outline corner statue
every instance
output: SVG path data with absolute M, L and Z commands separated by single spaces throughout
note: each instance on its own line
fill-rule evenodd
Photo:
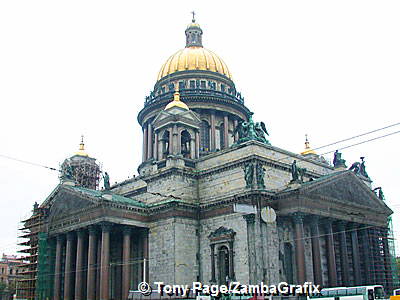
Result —
M 294 160 L 291 166 L 291 170 L 292 180 L 291 179 L 290 183 L 302 183 L 304 182 L 304 178 L 307 170 L 306 168 L 301 168 L 297 166 L 296 160 Z
M 107 172 L 105 172 L 104 176 L 103 174 L 104 188 L 107 190 L 111 189 L 110 188 L 109 176 Z
M 361 175 L 367 178 L 369 178 L 369 176 L 367 172 L 366 171 L 364 158 L 366 157 L 360 157 L 361 161 L 361 163 L 359 162 L 354 162 L 349 169 L 350 170 L 351 170 L 357 175 Z
M 265 134 L 269 136 L 269 135 L 264 122 L 257 122 L 255 123 L 252 118 L 253 114 L 251 111 L 248 117 L 248 122 L 239 122 L 239 123 L 234 130 L 233 135 L 234 137 L 237 132 L 239 137 L 236 143 L 235 144 L 237 145 L 251 140 L 255 140 L 266 144 L 270 144 L 268 140 L 266 139 Z
M 342 159 L 342 153 L 338 152 L 338 150 L 336 150 L 334 154 L 334 157 L 333 162 L 334 168 L 337 168 L 342 167 L 346 168 L 346 160 Z

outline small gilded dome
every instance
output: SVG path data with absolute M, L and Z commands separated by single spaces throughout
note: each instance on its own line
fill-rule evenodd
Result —
M 80 156 L 88 157 L 88 155 L 85 151 L 84 146 L 85 145 L 83 140 L 83 136 L 82 134 L 80 146 L 79 149 L 79 151 L 74 154 Z
M 195 70 L 209 71 L 218 73 L 232 79 L 231 74 L 227 66 L 221 58 L 210 50 L 203 48 L 202 41 L 202 36 L 203 32 L 198 23 L 193 19 L 185 31 L 186 39 L 186 47 L 169 57 L 167 61 L 163 65 L 160 70 L 157 80 L 159 80 L 164 77 L 180 71 Z
M 306 134 L 305 147 L 305 148 L 303 152 L 301 152 L 301 155 L 306 155 L 311 154 L 316 155 L 316 153 L 311 147 L 310 149 L 310 144 L 308 140 L 308 136 Z
M 193 22 L 189 24 L 188 23 L 187 29 L 192 28 L 190 27 L 195 27 L 200 28 L 200 25 L 197 23 Z
M 185 103 L 180 100 L 180 95 L 179 91 L 176 91 L 174 94 L 174 99 L 166 106 L 164 110 L 167 110 L 174 107 L 179 107 L 186 110 L 189 110 L 189 108 Z

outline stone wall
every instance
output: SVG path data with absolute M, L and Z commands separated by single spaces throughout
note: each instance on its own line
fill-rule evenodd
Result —
M 197 279 L 197 270 L 198 270 L 196 258 L 197 247 L 198 243 L 196 233 L 196 229 L 197 225 L 195 221 L 178 218 L 172 218 L 167 220 L 156 222 L 151 224 L 149 234 L 149 273 L 150 283 L 157 281 L 162 281 L 168 284 L 190 284 Z
M 249 279 L 249 274 L 247 244 L 247 225 L 242 215 L 236 213 L 229 215 L 216 217 L 211 219 L 203 220 L 200 223 L 200 260 L 201 264 L 200 269 L 200 281 L 204 283 L 209 283 L 211 278 L 211 254 L 210 241 L 208 237 L 210 234 L 220 227 L 223 226 L 236 232 L 234 243 L 234 264 L 236 280 L 242 283 L 248 283 Z

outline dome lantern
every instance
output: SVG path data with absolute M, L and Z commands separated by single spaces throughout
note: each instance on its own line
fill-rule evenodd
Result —
M 195 18 L 194 17 L 195 13 L 193 12 L 192 11 L 193 16 L 192 21 L 187 27 L 185 31 L 186 37 L 186 47 L 203 47 L 202 42 L 202 34 L 203 34 L 202 30 L 199 25 L 195 22 Z

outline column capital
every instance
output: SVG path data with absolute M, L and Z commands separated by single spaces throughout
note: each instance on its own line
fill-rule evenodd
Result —
M 319 224 L 321 220 L 321 216 L 317 215 L 312 215 L 308 217 L 309 221 L 310 224 L 316 226 L 314 225 L 318 225 Z
M 341 231 L 345 231 L 346 227 L 346 226 L 348 223 L 349 222 L 342 220 L 340 220 L 336 222 L 336 224 L 339 230 Z
M 243 217 L 245 220 L 247 224 L 254 224 L 255 220 L 255 214 L 245 214 L 247 215 L 243 215 Z
M 88 231 L 90 235 L 94 235 L 97 234 L 98 230 L 97 226 L 95 225 L 91 225 L 88 227 Z
M 127 225 L 125 225 L 122 227 L 122 231 L 124 235 L 130 235 L 132 232 L 132 227 Z
M 63 242 L 65 239 L 65 235 L 63 234 L 59 234 L 56 236 L 56 240 L 60 242 Z
M 67 242 L 68 241 L 72 241 L 75 237 L 75 232 L 71 231 L 72 232 L 68 232 L 66 235 Z
M 295 224 L 302 224 L 304 220 L 304 217 L 307 215 L 304 213 L 298 212 L 291 214 L 292 219 Z
M 85 233 L 86 235 L 86 230 L 83 228 L 80 229 L 79 228 L 76 232 L 78 238 L 80 238 L 84 237 Z
M 331 227 L 334 221 L 332 218 L 320 217 L 320 221 L 319 221 L 322 226 L 326 228 L 327 227 Z
M 102 231 L 103 232 L 107 232 L 111 231 L 111 229 L 113 225 L 112 223 L 108 222 L 104 222 L 100 223 L 100 224 Z
M 349 229 L 354 230 L 358 230 L 361 226 L 361 224 L 352 222 L 349 222 L 348 225 Z

